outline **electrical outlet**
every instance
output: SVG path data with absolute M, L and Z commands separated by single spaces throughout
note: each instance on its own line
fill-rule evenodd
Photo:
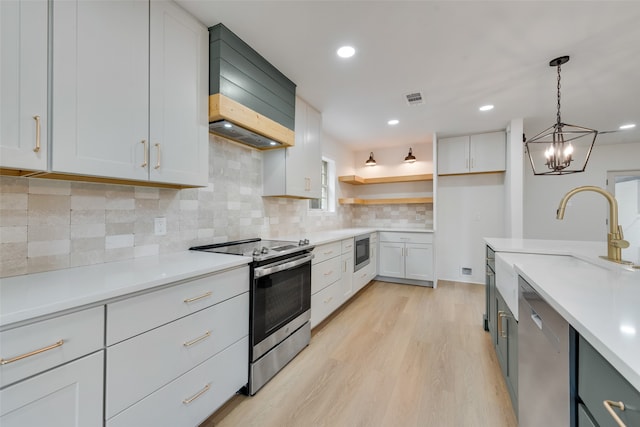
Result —
M 156 236 L 166 235 L 167 231 L 167 225 L 166 218 L 164 217 L 158 217 L 154 219 L 154 232 Z
M 462 267 L 461 270 L 461 274 L 464 275 L 472 275 L 472 268 L 468 267 Z

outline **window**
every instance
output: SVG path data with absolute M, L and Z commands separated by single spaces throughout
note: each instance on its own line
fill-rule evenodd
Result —
M 318 199 L 312 199 L 309 203 L 309 209 L 314 210 L 331 212 L 335 212 L 335 202 L 334 198 L 335 188 L 335 163 L 329 159 L 323 158 L 321 164 L 321 197 Z

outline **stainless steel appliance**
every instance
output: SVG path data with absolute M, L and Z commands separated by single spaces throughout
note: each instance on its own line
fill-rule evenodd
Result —
M 565 427 L 570 425 L 569 326 L 566 320 L 561 316 L 521 277 L 519 277 L 518 376 L 519 427 L 543 426 L 554 427 Z
M 312 251 L 314 246 L 310 245 L 308 239 L 297 242 L 250 239 L 240 241 L 194 247 L 193 250 L 249 256 L 254 259 L 251 264 L 249 354 L 249 382 L 246 391 L 252 396 L 304 348 L 310 343 L 311 269 Z
M 366 266 L 370 263 L 370 234 L 355 236 L 354 257 L 354 272 L 357 271 Z

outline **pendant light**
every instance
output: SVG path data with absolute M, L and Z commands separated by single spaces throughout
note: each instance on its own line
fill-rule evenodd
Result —
M 375 166 L 377 164 L 373 156 L 373 152 L 370 152 L 370 154 L 369 159 L 364 163 L 368 166 Z
M 404 162 L 407 163 L 413 163 L 416 161 L 416 157 L 412 154 L 412 148 L 410 148 L 409 151 L 408 155 L 405 157 Z
M 561 56 L 550 61 L 549 66 L 557 68 L 557 108 L 556 123 L 525 142 L 525 146 L 530 160 L 534 175 L 560 175 L 584 172 L 597 136 L 599 131 L 589 128 L 562 123 L 560 111 L 561 102 L 561 65 L 569 61 L 569 56 Z

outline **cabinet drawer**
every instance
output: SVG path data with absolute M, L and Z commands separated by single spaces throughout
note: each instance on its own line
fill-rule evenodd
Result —
M 380 241 L 383 242 L 413 243 L 433 243 L 433 235 L 430 233 L 418 233 L 396 232 L 380 232 Z
M 342 243 L 340 241 L 318 246 L 313 250 L 314 258 L 312 262 L 314 264 L 316 264 L 337 256 L 342 253 Z
M 249 267 L 242 267 L 208 276 L 156 291 L 147 293 L 107 305 L 107 345 L 111 345 L 146 331 L 193 313 L 247 291 L 249 287 Z
M 354 248 L 354 239 L 352 238 L 348 238 L 350 239 L 345 239 L 341 241 L 341 253 L 344 254 L 350 253 L 353 254 Z
M 341 278 L 341 257 L 336 257 L 312 266 L 312 294 L 316 293 L 332 283 L 333 283 Z
M 5 427 L 30 427 L 34 426 L 61 427 L 101 427 L 103 423 L 103 368 L 104 352 L 100 351 L 23 381 L 0 391 L 0 426 Z
M 24 378 L 70 361 L 103 348 L 104 344 L 104 307 L 100 306 L 9 330 L 0 333 L 0 356 L 5 364 L 0 366 L 0 388 Z M 16 358 L 32 353 L 33 355 L 20 359 Z
M 336 282 L 315 294 L 311 298 L 311 326 L 314 327 L 340 306 L 341 302 L 342 288 L 341 290 L 340 282 Z
M 106 393 L 106 418 L 110 418 L 230 345 L 248 335 L 249 325 L 249 294 L 245 293 L 231 299 L 138 336 L 107 348 Z
M 196 426 L 202 422 L 230 398 L 242 387 L 247 384 L 248 367 L 248 338 L 246 337 L 165 386 L 128 409 L 107 421 L 106 427 L 155 426 Z
M 584 338 L 580 336 L 578 346 L 578 393 L 597 424 L 602 426 L 617 425 L 602 403 L 606 400 L 619 401 L 624 403 L 627 408 L 623 411 L 615 407 L 614 410 L 627 426 L 640 426 L 640 392 L 627 382 L 618 371 L 597 352 Z

